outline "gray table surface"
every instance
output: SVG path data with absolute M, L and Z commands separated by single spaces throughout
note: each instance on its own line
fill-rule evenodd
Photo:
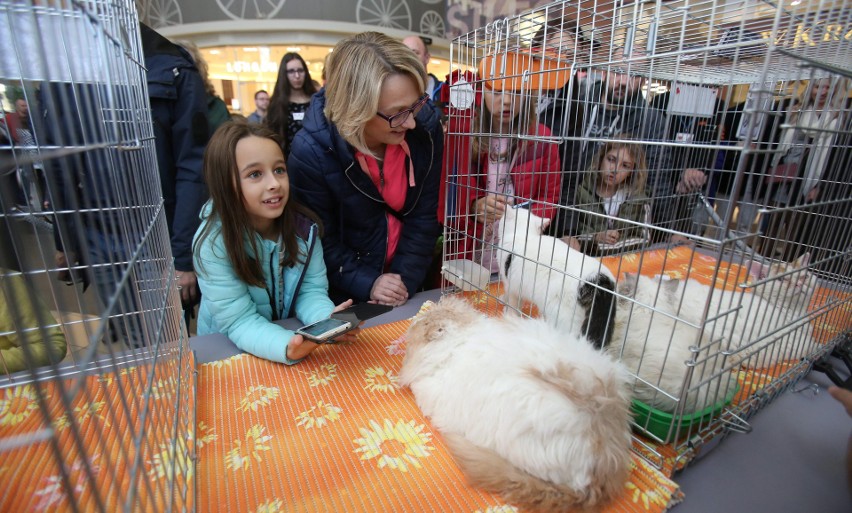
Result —
M 787 391 L 749 420 L 754 430 L 749 434 L 732 434 L 674 477 L 685 495 L 684 501 L 672 509 L 673 513 L 795 513 L 852 513 L 852 496 L 846 486 L 845 467 L 846 444 L 852 428 L 852 421 L 841 406 L 825 391 L 830 382 L 824 374 L 812 372 L 793 388 L 801 392 Z M 216 361 L 241 353 L 239 349 L 223 334 L 192 337 L 190 343 L 199 363 Z M 367 321 L 364 328 L 412 317 L 424 301 L 440 299 L 440 290 L 418 293 L 404 305 Z M 280 323 L 294 329 L 300 325 L 297 320 L 289 319 Z

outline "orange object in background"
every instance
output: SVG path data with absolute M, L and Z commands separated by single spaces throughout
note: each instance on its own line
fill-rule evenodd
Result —
M 571 75 L 571 65 L 564 60 L 547 57 L 534 56 L 517 51 L 507 51 L 499 54 L 487 56 L 480 61 L 478 68 L 479 78 L 485 81 L 485 86 L 495 91 L 550 90 L 562 89 L 568 81 Z

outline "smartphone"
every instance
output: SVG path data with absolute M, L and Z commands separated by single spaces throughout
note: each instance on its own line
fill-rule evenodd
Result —
M 349 321 L 357 324 L 390 311 L 394 308 L 388 305 L 384 305 L 369 303 L 359 303 L 339 312 L 333 313 L 330 317 Z
M 320 343 L 324 343 L 345 332 L 352 328 L 352 323 L 348 321 L 334 318 L 327 318 L 297 329 L 295 333 L 300 334 L 304 337 L 312 341 Z

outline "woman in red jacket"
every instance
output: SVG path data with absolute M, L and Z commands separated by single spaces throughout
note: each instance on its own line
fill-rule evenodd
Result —
M 460 110 L 451 92 L 450 105 L 452 110 L 447 131 L 443 171 L 445 179 L 439 204 L 439 217 L 449 228 L 447 259 L 466 258 L 480 263 L 493 273 L 497 271 L 496 261 L 492 259 L 495 246 L 499 246 L 498 223 L 507 207 L 529 201 L 531 210 L 535 215 L 552 220 L 556 213 L 561 191 L 562 177 L 558 148 L 548 128 L 535 119 L 535 98 L 502 88 L 509 81 L 472 82 L 471 87 L 477 89 L 473 103 L 468 109 Z

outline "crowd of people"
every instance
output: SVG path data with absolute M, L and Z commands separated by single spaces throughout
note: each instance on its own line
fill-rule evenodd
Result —
M 291 51 L 283 56 L 274 90 L 254 93 L 256 110 L 247 117 L 230 115 L 207 78 L 205 61 L 191 43 L 174 44 L 143 25 L 142 32 L 162 189 L 181 301 L 188 312 L 198 308 L 197 334 L 224 333 L 242 349 L 263 358 L 291 364 L 307 356 L 317 345 L 273 322 L 294 315 L 307 324 L 357 301 L 400 306 L 419 290 L 432 286 L 443 224 L 464 235 L 458 253 L 496 274 L 495 250 L 500 245 L 498 223 L 507 208 L 526 202 L 535 214 L 549 220 L 549 232 L 585 254 L 601 254 L 639 250 L 655 243 L 688 243 L 693 229 L 691 200 L 699 190 L 712 198 L 733 152 L 709 151 L 686 158 L 672 151 L 695 120 L 672 115 L 641 94 L 646 80 L 632 69 L 646 57 L 641 52 L 614 50 L 624 64 L 577 72 L 569 83 L 532 100 L 509 80 L 467 73 L 476 97 L 470 106 L 453 105 L 447 92 L 458 72 L 443 81 L 427 71 L 430 54 L 424 40 L 414 35 L 400 41 L 377 32 L 366 32 L 341 40 L 325 62 L 322 85 L 313 80 L 303 57 Z M 833 150 L 834 135 L 851 122 L 840 114 L 850 92 L 848 79 L 825 80 L 801 84 L 799 97 L 774 106 L 785 122 L 768 125 L 752 144 L 779 145 L 786 150 L 760 169 L 796 168 L 789 177 L 750 175 L 752 197 L 773 201 L 784 192 L 789 201 L 817 202 L 832 192 L 821 184 L 832 176 L 843 157 Z M 89 216 L 84 218 L 86 243 L 74 248 L 62 245 L 73 237 L 57 237 L 57 266 L 83 261 L 101 270 L 93 280 L 102 299 L 117 291 L 111 264 L 126 260 L 127 238 Z M 599 45 L 585 38 L 576 26 L 550 24 L 532 41 L 535 51 L 596 52 Z M 788 214 L 764 218 L 765 232 L 790 241 L 782 256 L 791 259 L 810 232 L 807 221 Z M 82 181 L 100 179 L 87 171 L 94 162 L 69 158 L 56 180 L 67 193 Z M 712 140 L 736 142 L 729 114 L 738 108 L 717 102 Z M 43 196 L 45 206 L 55 202 L 59 209 L 93 199 L 100 210 L 111 202 L 107 193 L 77 198 Z M 18 143 L 29 120 L 25 100 L 18 109 L 16 125 L 6 121 L 3 135 Z M 50 107 L 51 98 L 88 94 L 84 91 L 50 91 L 46 85 L 40 108 Z M 124 326 L 117 333 L 130 346 L 145 345 L 144 336 Z M 130 286 L 119 304 L 132 309 L 139 291 Z M 73 136 L 48 132 L 47 142 L 73 142 Z M 101 190 L 93 181 L 87 190 Z

